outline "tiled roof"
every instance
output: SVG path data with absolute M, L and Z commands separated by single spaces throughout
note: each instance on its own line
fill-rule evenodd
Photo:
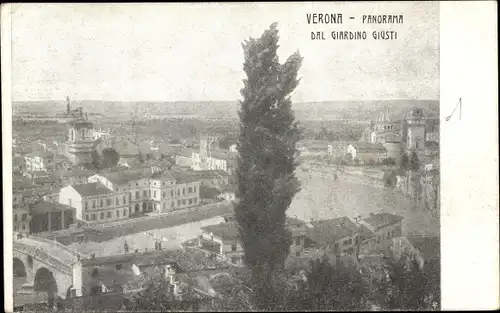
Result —
M 209 151 L 209 156 L 216 159 L 221 159 L 226 160 L 231 159 L 235 159 L 235 155 L 227 150 L 221 149 L 213 149 Z
M 357 227 L 349 218 L 345 217 L 341 217 L 332 219 L 312 222 L 313 228 L 308 229 L 307 235 L 310 239 L 314 241 L 322 244 L 326 243 L 330 243 L 352 235 L 358 231 Z
M 221 170 L 202 170 L 198 171 L 192 171 L 191 174 L 192 176 L 200 178 L 220 178 L 220 176 L 225 177 L 223 178 L 230 176 L 225 171 Z
M 201 228 L 205 233 L 211 233 L 218 237 L 222 238 L 223 240 L 226 239 L 231 240 L 239 238 L 239 234 L 237 222 L 235 221 L 227 221 L 229 222 L 219 224 L 206 226 Z
M 169 173 L 171 173 L 174 178 L 175 178 L 177 183 L 184 183 L 198 181 L 199 179 L 193 176 L 190 172 L 179 170 L 173 170 Z
M 104 185 L 100 183 L 86 183 L 88 184 L 84 184 L 72 185 L 72 188 L 76 190 L 81 196 L 89 196 L 100 195 L 109 194 L 113 192 L 112 190 L 108 188 Z
M 41 201 L 36 203 L 31 207 L 31 211 L 34 213 L 39 213 L 39 214 L 56 211 L 69 210 L 73 210 L 75 209 L 67 205 L 55 202 L 53 202 Z
M 367 224 L 376 230 L 396 223 L 401 221 L 404 217 L 388 213 L 378 213 L 376 214 L 372 214 L 371 213 L 369 217 L 363 219 L 363 222 Z
M 382 144 L 376 144 L 361 142 L 355 142 L 350 144 L 359 152 L 382 152 L 386 151 L 386 150 Z
M 359 232 L 359 236 L 363 238 L 363 240 L 375 237 L 375 234 L 364 225 L 360 225 L 358 226 Z
M 144 169 L 140 169 L 136 170 L 133 170 L 113 172 L 103 173 L 98 174 L 106 178 L 111 182 L 115 184 L 120 185 L 133 181 L 137 180 L 151 177 L 153 173 L 150 170 L 148 171 Z

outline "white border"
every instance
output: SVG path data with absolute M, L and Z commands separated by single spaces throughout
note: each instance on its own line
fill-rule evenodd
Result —
M 497 32 L 497 3 L 493 1 L 440 2 L 440 50 L 441 162 L 441 223 L 442 263 L 442 310 L 491 309 L 499 308 L 498 199 L 498 145 Z M 11 184 L 12 170 L 11 124 L 11 78 L 9 74 L 11 49 L 10 42 L 10 4 L 3 4 L 1 14 L 2 30 L 2 102 L 3 208 L 12 208 L 12 188 Z M 12 257 L 6 257 L 12 255 L 12 224 L 4 222 L 4 307 L 6 312 L 12 312 Z M 463 99 L 462 120 L 456 114 L 448 123 L 443 119 L 451 113 L 459 97 Z M 12 211 L 3 209 L 4 220 L 11 221 Z

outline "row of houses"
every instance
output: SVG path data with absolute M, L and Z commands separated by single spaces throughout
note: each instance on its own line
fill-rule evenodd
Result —
M 295 264 L 301 260 L 309 260 L 313 258 L 344 256 L 358 256 L 383 246 L 388 240 L 402 236 L 402 223 L 403 217 L 387 213 L 377 213 L 355 221 L 345 217 L 324 220 L 305 222 L 295 218 L 287 217 L 286 222 L 288 228 L 291 232 L 293 241 L 288 259 L 284 264 Z M 228 221 L 220 224 L 207 226 L 202 228 L 203 233 L 198 237 L 198 246 L 235 265 L 244 265 L 243 247 L 240 239 L 236 221 L 230 217 Z

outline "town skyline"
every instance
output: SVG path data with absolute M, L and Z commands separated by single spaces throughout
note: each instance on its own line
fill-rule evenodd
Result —
M 397 25 L 400 39 L 392 41 L 313 41 L 310 37 L 311 31 L 323 29 L 327 32 L 340 29 L 308 24 L 304 12 L 329 11 L 333 8 L 323 3 L 287 5 L 286 11 L 280 4 L 246 5 L 243 11 L 237 6 L 198 4 L 187 7 L 158 5 L 149 6 L 102 6 L 40 5 L 37 10 L 32 10 L 30 5 L 19 6 L 12 19 L 14 26 L 12 48 L 13 101 L 38 101 L 63 99 L 67 96 L 79 100 L 126 101 L 233 101 L 240 99 L 239 91 L 243 85 L 244 73 L 242 69 L 243 55 L 241 44 L 246 38 L 256 37 L 273 22 L 277 22 L 280 33 L 280 47 L 278 51 L 281 62 L 298 49 L 305 60 L 300 74 L 302 81 L 291 99 L 296 102 L 370 100 L 404 99 L 431 100 L 439 99 L 439 48 L 438 5 L 409 3 L 376 4 L 364 5 L 370 13 L 383 13 L 382 9 L 405 14 L 405 23 Z M 357 5 L 350 3 L 342 3 L 335 6 L 337 12 L 358 14 Z M 368 29 L 380 29 L 388 25 L 370 25 Z M 367 27 L 367 25 L 341 26 L 350 28 Z M 324 83 L 324 77 L 331 77 L 331 83 Z M 29 49 L 33 44 L 43 49 Z M 203 12 L 203 23 L 198 21 Z

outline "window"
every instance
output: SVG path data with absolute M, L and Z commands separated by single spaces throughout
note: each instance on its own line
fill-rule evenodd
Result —
M 112 215 L 111 211 L 108 211 L 107 214 L 107 218 L 111 218 L 112 216 Z
M 85 210 L 88 210 L 88 203 L 89 202 L 85 201 Z
M 117 197 L 115 201 L 116 205 L 119 205 L 119 198 Z
M 89 221 L 89 215 L 85 215 L 85 220 L 88 221 Z
M 182 205 L 185 205 L 186 204 L 186 200 L 184 199 L 182 199 Z
M 112 199 L 107 199 L 107 206 L 111 206 L 112 204 Z
M 166 198 L 166 194 L 167 193 L 163 192 L 162 197 L 165 198 Z
M 92 219 L 94 222 L 97 218 L 96 214 L 92 214 Z
M 174 208 L 175 208 L 175 203 L 173 202 L 171 202 L 171 207 Z
M 22 215 L 22 221 L 25 221 L 27 219 L 27 215 L 28 214 L 24 213 Z
M 300 240 L 301 242 L 300 237 L 296 237 L 295 239 L 295 243 L 298 247 L 301 243 L 300 244 Z
M 18 221 L 17 214 L 14 214 L 14 222 L 17 222 Z
M 196 192 L 196 186 L 193 187 L 194 192 Z
M 117 188 L 114 190 L 117 192 L 120 190 Z
M 181 200 L 177 200 L 177 205 L 180 206 L 181 204 Z
M 118 209 L 116 212 L 116 217 L 119 218 L 120 216 L 120 212 Z
M 124 217 L 126 217 L 128 212 L 128 210 L 126 209 L 124 209 L 123 212 Z
M 148 190 L 148 196 L 151 197 L 151 190 Z
M 139 191 L 136 191 L 135 198 L 137 199 L 141 198 L 140 197 Z
M 92 200 L 92 208 L 96 208 L 96 200 Z
M 192 202 L 192 199 L 189 199 L 188 201 L 188 205 L 189 203 L 191 206 Z
M 231 251 L 233 252 L 237 251 L 237 245 L 231 245 Z
M 154 190 L 154 196 L 152 197 L 156 198 L 157 194 L 156 190 L 155 192 Z
M 185 188 L 183 188 L 182 193 L 184 196 L 185 194 Z
M 147 197 L 147 190 L 143 190 L 143 197 Z
M 101 212 L 100 214 L 100 218 L 101 220 L 104 219 L 104 212 Z
M 171 190 L 171 195 L 173 198 L 173 190 Z
M 126 204 L 126 196 L 123 196 L 123 198 L 122 201 L 123 199 L 123 204 Z M 130 195 L 130 194 L 129 193 L 129 195 Z M 118 203 L 117 202 L 117 204 L 118 204 Z
M 103 203 L 104 203 L 103 199 L 100 199 L 100 207 L 103 207 Z
M 238 258 L 234 257 L 232 257 L 231 260 L 232 264 L 237 264 L 238 260 Z
M 335 243 L 334 247 L 334 251 L 336 252 L 340 252 L 340 248 L 338 243 Z
M 189 187 L 188 189 L 188 193 L 192 193 L 193 191 L 192 192 L 192 187 Z
M 300 257 L 300 251 L 297 251 L 296 253 L 296 257 Z
M 117 271 L 122 269 L 122 264 L 118 264 L 117 263 L 116 268 Z

